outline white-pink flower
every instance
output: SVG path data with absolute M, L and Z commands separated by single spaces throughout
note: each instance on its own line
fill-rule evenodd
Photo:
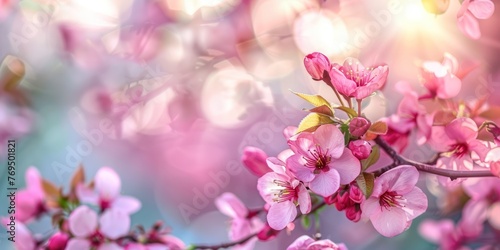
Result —
M 462 83 L 460 78 L 456 76 L 459 70 L 459 65 L 457 59 L 450 54 L 445 52 L 442 63 L 435 61 L 425 61 L 422 65 L 420 69 L 424 87 L 425 86 L 429 92 L 429 97 L 436 97 L 446 99 L 452 98 L 458 95 L 461 89 Z
M 288 246 L 287 250 L 348 250 L 348 249 L 343 243 L 337 244 L 328 239 L 322 240 L 317 240 L 317 241 L 306 235 L 303 235 L 298 238 L 289 246 Z
M 463 33 L 474 39 L 479 39 L 481 36 L 479 25 L 477 19 L 487 19 L 491 17 L 495 9 L 494 3 L 490 0 L 464 0 L 460 9 L 457 15 L 458 26 Z
M 415 186 L 419 178 L 419 174 L 415 167 L 407 165 L 401 165 L 386 172 L 376 179 L 371 197 L 364 201 L 361 205 L 361 209 L 364 216 L 369 218 L 376 230 L 381 234 L 387 237 L 393 237 L 405 231 L 411 224 L 412 220 L 427 210 L 427 197 L 419 188 Z
M 77 188 L 77 193 L 79 201 L 97 205 L 103 210 L 109 209 L 111 208 L 122 211 L 128 214 L 134 213 L 140 209 L 141 205 L 140 201 L 133 197 L 120 195 L 121 185 L 121 180 L 114 170 L 108 167 L 103 167 L 98 170 L 94 179 L 94 188 L 93 190 L 82 185 Z
M 240 240 L 246 237 L 251 234 L 258 232 L 264 228 L 264 223 L 256 216 L 258 213 L 253 211 L 249 211 L 247 207 L 232 193 L 223 193 L 222 195 L 216 198 L 215 203 L 216 207 L 224 214 L 232 218 L 231 223 L 231 227 L 229 233 L 229 238 L 234 241 Z M 250 240 L 244 245 L 250 249 L 252 249 L 255 241 Z
M 268 158 L 268 165 L 275 172 L 270 172 L 259 178 L 257 187 L 261 196 L 270 206 L 267 216 L 267 220 L 270 227 L 276 230 L 282 230 L 291 222 L 295 219 L 297 212 L 296 206 L 299 206 L 302 213 L 305 214 L 309 213 L 311 209 L 311 199 L 308 191 L 304 185 L 298 180 L 290 176 L 285 167 L 285 163 L 277 158 Z
M 296 153 L 287 160 L 287 164 L 290 170 L 297 179 L 307 183 L 311 191 L 324 197 L 331 196 L 337 191 L 341 184 L 347 184 L 354 180 L 359 174 L 361 170 L 360 162 L 344 144 L 344 136 L 336 126 L 328 124 L 321 126 L 313 133 L 303 132 L 294 140 L 289 140 L 289 146 Z
M 130 226 L 130 219 L 128 215 L 122 211 L 113 209 L 109 209 L 103 212 L 100 218 L 95 211 L 84 205 L 75 209 L 70 215 L 68 221 L 69 230 L 74 237 L 69 240 L 66 250 L 78 250 L 95 248 L 99 250 L 124 249 L 112 241 L 124 236 L 128 233 Z

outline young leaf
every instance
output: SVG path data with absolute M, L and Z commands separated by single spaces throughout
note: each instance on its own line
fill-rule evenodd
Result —
M 326 124 L 332 124 L 333 120 L 329 117 L 328 116 L 316 113 L 310 113 L 301 121 L 297 129 L 297 133 L 304 132 L 302 131 L 312 132 L 316 130 L 319 126 Z
M 293 92 L 293 91 L 291 92 L 305 100 L 314 106 L 317 107 L 325 105 L 330 108 L 331 108 L 331 106 L 329 102 L 321 96 L 319 95 L 310 95 L 301 93 Z
M 308 215 L 303 215 L 301 219 L 301 223 L 304 229 L 308 230 L 309 229 L 311 225 L 310 216 Z
M 384 135 L 387 133 L 388 129 L 388 127 L 386 123 L 382 121 L 378 121 L 374 123 L 370 126 L 368 132 L 370 132 L 377 135 Z
M 374 184 L 374 175 L 371 173 L 362 173 L 356 178 L 356 182 L 358 186 L 367 199 L 368 198 L 372 195 Z
M 334 116 L 334 113 L 332 109 L 326 105 L 322 105 L 308 110 L 310 111 L 310 112 L 322 114 L 332 117 Z
M 334 109 L 338 109 L 344 111 L 346 113 L 347 113 L 350 118 L 357 117 L 358 115 L 356 111 L 354 109 L 343 106 L 338 106 L 340 107 L 334 107 Z
M 500 107 L 498 106 L 491 106 L 493 107 L 489 107 L 489 109 L 479 114 L 479 116 L 489 120 L 494 120 L 498 119 L 499 116 L 500 118 Z
M 85 180 L 85 177 L 83 165 L 80 165 L 74 174 L 71 180 L 70 184 L 71 190 L 72 192 L 76 190 L 76 189 L 79 184 L 83 184 Z
M 61 196 L 61 190 L 58 188 L 52 183 L 51 182 L 44 179 L 42 179 L 42 188 L 46 196 L 51 199 L 57 201 Z
M 361 161 L 362 167 L 362 172 L 364 171 L 374 164 L 379 160 L 380 156 L 380 149 L 378 145 L 374 145 L 372 148 L 372 150 L 368 158 Z

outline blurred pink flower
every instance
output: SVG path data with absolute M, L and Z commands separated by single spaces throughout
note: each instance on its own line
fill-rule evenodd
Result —
M 2 20 L 9 15 L 12 9 L 13 3 L 15 1 L 9 0 L 1 0 L 0 3 L 0 20 Z
M 478 21 L 475 19 L 486 19 L 490 18 L 493 14 L 495 8 L 494 3 L 490 0 L 464 0 L 457 14 L 458 25 L 461 31 L 465 34 L 474 39 L 479 39 L 481 36 L 481 34 Z
M 284 229 L 288 224 L 294 220 L 297 214 L 296 206 L 299 206 L 302 213 L 305 214 L 309 213 L 311 209 L 311 198 L 307 189 L 301 182 L 288 175 L 285 169 L 285 163 L 276 158 L 270 158 L 268 161 L 268 165 L 272 168 L 274 172 L 267 173 L 258 179 L 258 183 L 257 187 L 261 196 L 270 206 L 267 216 L 267 220 L 271 228 L 278 230 Z
M 296 178 L 304 182 L 308 183 L 309 188 L 315 193 L 325 197 L 330 196 L 336 192 L 341 184 L 347 184 L 354 180 L 360 173 L 360 161 L 353 155 L 351 151 L 344 146 L 344 137 L 340 130 L 334 125 L 322 125 L 314 133 L 304 132 L 298 135 L 297 139 L 294 141 L 289 140 L 289 144 L 295 155 L 291 156 L 287 161 L 287 165 Z
M 412 220 L 427 210 L 427 198 L 423 192 L 417 187 L 415 187 L 419 177 L 419 174 L 415 167 L 407 165 L 401 165 L 386 172 L 379 177 L 375 179 L 375 183 L 371 197 L 361 204 L 361 209 L 365 217 L 369 218 L 376 230 L 381 234 L 387 237 L 393 237 L 405 231 L 411 224 Z
M 268 157 L 266 153 L 262 150 L 259 148 L 248 146 L 244 148 L 241 160 L 247 169 L 255 175 L 259 177 L 260 177 L 266 173 L 272 171 L 267 165 L 266 160 Z
M 255 211 L 249 211 L 242 201 L 236 197 L 233 193 L 223 193 L 222 195 L 216 198 L 215 203 L 216 207 L 224 214 L 232 218 L 231 223 L 231 227 L 229 233 L 229 238 L 234 241 L 237 241 L 242 239 L 253 233 L 257 233 L 264 228 L 264 224 L 256 215 L 259 213 Z M 255 242 L 254 241 L 250 241 L 244 244 L 246 248 L 252 249 Z
M 98 205 L 102 210 L 111 209 L 119 210 L 129 214 L 134 213 L 140 209 L 141 205 L 140 201 L 133 197 L 120 195 L 121 185 L 121 180 L 114 170 L 108 167 L 102 167 L 97 172 L 94 179 L 94 189 L 91 189 L 81 184 L 77 189 L 77 196 L 81 202 Z
M 314 52 L 305 56 L 304 61 L 304 65 L 308 73 L 311 75 L 312 79 L 318 81 L 323 79 L 326 74 L 327 77 L 331 68 L 332 67 L 328 58 L 323 54 L 318 52 Z
M 421 66 L 420 70 L 424 86 L 429 92 L 429 97 L 436 97 L 444 99 L 448 99 L 457 96 L 461 89 L 462 83 L 460 78 L 456 75 L 459 70 L 459 66 L 456 58 L 449 53 L 445 53 L 444 58 L 442 63 L 435 61 L 425 61 Z
M 481 234 L 484 222 L 488 221 L 493 228 L 500 230 L 500 179 L 495 177 L 490 178 L 472 179 L 465 180 L 462 185 L 465 191 L 471 198 L 464 207 L 462 217 L 460 224 L 464 229 L 467 236 L 475 237 Z
M 448 148 L 446 149 L 447 154 L 439 159 L 437 166 L 441 168 L 446 168 L 456 170 L 472 170 L 474 167 L 474 161 L 478 160 L 484 162 L 486 155 L 490 149 L 485 142 L 476 139 L 478 135 L 478 128 L 475 122 L 469 118 L 461 117 L 463 118 L 457 118 L 444 127 L 444 134 L 440 137 L 438 143 L 440 147 Z
M 306 235 L 303 235 L 298 238 L 289 246 L 288 246 L 287 250 L 320 250 L 324 249 L 333 250 L 347 250 L 348 248 L 343 244 L 338 244 L 338 245 L 331 241 L 327 239 L 325 240 L 317 240 L 317 241 Z
M 354 140 L 356 141 L 351 141 L 348 146 L 354 156 L 360 160 L 362 160 L 368 158 L 372 150 L 370 143 L 364 140 Z
M 0 141 L 7 141 L 7 140 L 19 138 L 29 133 L 32 129 L 34 121 L 34 116 L 33 112 L 29 108 L 21 106 L 15 103 L 14 99 L 10 96 L 0 90 Z M 0 157 L 4 157 L 6 155 L 7 149 L 5 148 L 6 144 L 0 146 Z
M 365 68 L 356 58 L 347 58 L 344 62 L 343 66 L 336 64 L 334 64 L 330 74 L 331 81 L 334 88 L 345 97 L 354 97 L 359 100 L 363 99 L 369 96 L 374 92 L 382 88 L 386 82 L 389 70 L 387 65 Z
M 406 148 L 408 146 L 409 138 L 411 130 L 405 130 L 405 128 L 401 126 L 397 126 L 401 123 L 401 119 L 398 115 L 393 115 L 388 118 L 382 119 L 387 123 L 388 127 L 388 131 L 385 135 L 381 135 L 382 139 L 383 139 L 394 148 L 397 152 L 402 153 Z
M 460 227 L 455 227 L 453 221 L 449 219 L 437 221 L 431 220 L 425 220 L 420 224 L 418 229 L 421 236 L 425 239 L 431 242 L 439 245 L 439 249 L 444 250 L 455 250 L 460 249 L 464 250 L 469 248 L 464 248 L 464 244 L 466 243 L 466 238 L 463 234 Z
M 26 184 L 26 189 L 22 190 L 17 193 L 16 200 L 16 212 L 15 216 L 18 221 L 22 222 L 26 222 L 32 219 L 37 217 L 46 211 L 44 203 L 45 194 L 42 188 L 42 181 L 39 171 L 34 167 L 29 167 L 25 174 Z
M 489 163 L 490 170 L 495 176 L 500 177 L 500 147 L 495 147 L 488 152 L 485 158 L 485 161 Z
M 68 219 L 69 229 L 74 238 L 70 238 L 66 250 L 77 250 L 95 248 L 99 250 L 110 249 L 123 249 L 114 242 L 113 241 L 127 234 L 130 227 L 130 219 L 128 215 L 122 211 L 113 209 L 107 209 L 99 218 L 95 211 L 84 205 L 77 208 L 71 213 Z

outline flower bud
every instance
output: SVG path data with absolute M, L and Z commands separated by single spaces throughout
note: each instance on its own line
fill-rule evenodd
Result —
M 337 196 L 337 200 L 335 204 L 335 206 L 337 209 L 337 210 L 341 211 L 345 209 L 351 205 L 351 201 L 349 197 L 349 192 L 339 192 Z
M 59 232 L 57 232 L 49 239 L 48 244 L 48 249 L 51 250 L 64 250 L 66 247 L 69 237 L 67 234 Z
M 323 79 L 324 73 L 326 70 L 327 72 L 331 69 L 331 65 L 329 59 L 324 55 L 318 52 L 313 52 L 315 53 L 309 54 L 304 58 L 304 65 L 308 73 L 311 75 L 312 79 L 318 81 Z
M 370 144 L 367 141 L 363 140 L 358 140 L 354 141 L 351 141 L 349 144 L 349 148 L 352 152 L 354 156 L 360 160 L 362 160 L 368 158 L 371 152 L 372 148 Z
M 361 216 L 361 210 L 360 210 L 355 206 L 351 206 L 346 209 L 346 217 L 350 220 L 354 222 L 358 222 L 360 220 Z
M 257 238 L 261 241 L 266 241 L 274 239 L 280 231 L 279 231 L 272 229 L 266 222 L 266 224 L 262 230 L 257 234 Z
M 349 124 L 349 130 L 350 134 L 357 137 L 361 137 L 362 136 L 367 132 L 371 125 L 370 121 L 362 117 L 356 117 L 352 119 Z
M 361 203 L 364 199 L 364 195 L 360 189 L 355 185 L 350 185 L 349 195 L 350 199 L 356 203 Z
M 267 154 L 262 150 L 258 148 L 249 146 L 244 148 L 243 154 L 241 159 L 243 163 L 247 168 L 247 169 L 255 175 L 259 177 L 263 176 L 266 172 L 271 172 L 271 170 L 267 165 L 266 161 L 267 157 Z

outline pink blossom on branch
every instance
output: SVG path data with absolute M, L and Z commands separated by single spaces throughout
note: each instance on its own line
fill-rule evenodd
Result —
M 405 231 L 411 224 L 412 220 L 423 213 L 427 208 L 427 197 L 419 188 L 415 186 L 419 178 L 419 174 L 415 167 L 407 165 L 402 165 L 386 172 L 376 179 L 375 182 L 372 195 L 365 201 L 361 205 L 361 209 L 365 217 L 369 218 L 376 230 L 381 234 L 387 237 L 393 237 Z
M 365 68 L 356 58 L 347 58 L 342 66 L 334 63 L 332 70 L 330 72 L 330 78 L 333 86 L 339 93 L 348 98 L 351 97 L 361 100 L 369 96 L 374 92 L 381 89 L 384 85 L 387 79 L 389 69 L 387 65 Z
M 423 84 L 429 92 L 429 97 L 437 97 L 443 99 L 448 99 L 457 96 L 461 89 L 462 84 L 461 80 L 457 75 L 459 72 L 459 67 L 457 59 L 450 54 L 446 53 L 445 52 L 443 61 L 441 63 L 436 61 L 424 61 L 420 69 Z
M 262 150 L 262 149 L 254 147 L 248 146 L 244 148 L 241 160 L 245 167 L 256 176 L 260 177 L 266 173 L 272 171 L 267 165 L 266 160 L 268 157 L 266 153 Z
M 298 135 L 297 139 L 294 141 L 289 140 L 289 145 L 296 154 L 287 159 L 287 164 L 291 172 L 298 179 L 308 184 L 309 188 L 315 193 L 324 197 L 333 195 L 338 189 L 341 184 L 347 184 L 354 180 L 359 174 L 361 170 L 360 162 L 344 144 L 344 136 L 340 130 L 334 125 L 322 125 L 314 133 L 304 132 Z

